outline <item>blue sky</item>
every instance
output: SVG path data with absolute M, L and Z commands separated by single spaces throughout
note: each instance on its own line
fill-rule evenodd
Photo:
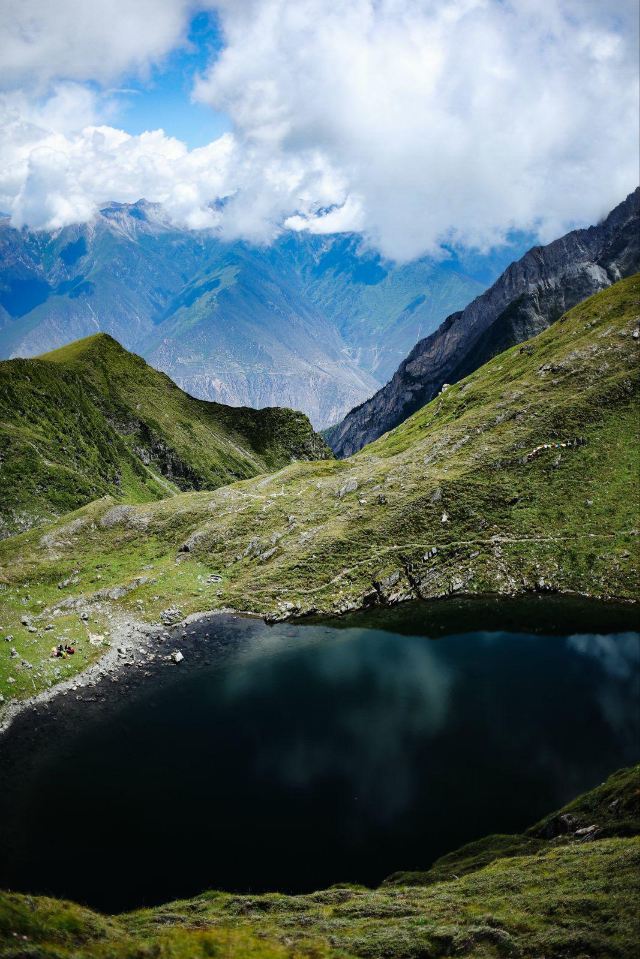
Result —
M 205 145 L 233 127 L 229 117 L 213 110 L 211 106 L 192 101 L 191 96 L 195 75 L 201 74 L 224 45 L 217 21 L 213 14 L 202 13 L 193 18 L 190 25 L 188 47 L 175 50 L 159 65 L 152 67 L 148 79 L 128 78 L 123 82 L 118 98 L 119 108 L 112 118 L 120 128 L 133 135 L 160 128 L 168 135 L 182 140 L 191 149 Z

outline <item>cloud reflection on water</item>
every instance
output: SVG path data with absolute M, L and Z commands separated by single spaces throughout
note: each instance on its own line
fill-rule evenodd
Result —
M 398 637 L 391 643 L 387 634 L 368 632 L 365 642 L 362 630 L 349 630 L 338 637 L 315 644 L 301 675 L 300 660 L 296 657 L 295 681 L 306 688 L 311 699 L 318 695 L 326 719 L 326 697 L 331 697 L 337 703 L 324 730 L 291 717 L 286 749 L 281 741 L 266 743 L 254 760 L 272 777 L 275 773 L 288 786 L 305 788 L 328 777 L 341 777 L 368 815 L 380 821 L 397 816 L 414 798 L 416 743 L 429 739 L 446 725 L 455 671 L 437 657 L 432 641 L 419 637 Z M 230 672 L 225 680 L 225 695 L 241 700 L 259 694 L 261 698 L 277 697 L 282 691 L 282 670 L 287 668 L 280 655 L 260 659 L 250 658 L 257 668 Z
M 638 747 L 638 717 L 640 713 L 640 636 L 636 631 L 613 635 L 591 634 L 577 634 L 566 639 L 568 647 L 597 664 L 601 671 L 599 686 L 596 693 L 596 698 L 605 719 L 617 736 L 631 747 Z

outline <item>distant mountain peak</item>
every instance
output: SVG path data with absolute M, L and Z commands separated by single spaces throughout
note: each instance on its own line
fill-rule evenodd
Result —
M 142 199 L 132 203 L 112 202 L 104 205 L 90 222 L 47 233 L 18 230 L 0 222 L 0 357 L 33 356 L 102 330 L 161 369 L 193 396 L 234 405 L 261 407 L 278 405 L 304 410 L 317 429 L 340 420 L 350 408 L 374 393 L 416 341 L 436 327 L 445 315 L 464 306 L 487 285 L 486 274 L 458 263 L 452 268 L 426 259 L 400 265 L 383 260 L 354 234 L 320 236 L 287 232 L 270 246 L 254 246 L 245 242 L 224 242 L 213 232 L 182 229 L 172 224 L 161 205 Z M 504 256 L 496 269 L 495 260 L 487 260 L 490 280 L 505 267 Z
M 105 223 L 129 237 L 134 237 L 137 233 L 161 230 L 180 232 L 180 228 L 174 224 L 162 204 L 140 199 L 133 203 L 121 203 L 114 201 L 110 202 L 101 208 L 93 219 L 92 224 Z

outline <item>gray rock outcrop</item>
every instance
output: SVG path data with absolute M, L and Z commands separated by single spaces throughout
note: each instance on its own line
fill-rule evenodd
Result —
M 573 231 L 546 246 L 534 247 L 519 260 L 511 264 L 494 284 L 462 311 L 451 314 L 433 334 L 419 341 L 388 383 L 369 400 L 350 411 L 342 422 L 324 432 L 325 439 L 339 457 L 349 456 L 401 423 L 437 395 L 445 383 L 452 384 L 474 371 L 498 353 L 539 333 L 558 319 L 563 313 L 595 293 L 640 270 L 640 186 L 618 206 L 599 225 Z

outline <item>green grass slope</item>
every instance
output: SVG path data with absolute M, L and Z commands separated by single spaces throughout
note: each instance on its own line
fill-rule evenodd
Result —
M 107 496 L 47 527 L 0 543 L 0 623 L 12 636 L 19 657 L 0 656 L 0 693 L 7 700 L 37 691 L 53 682 L 47 663 L 50 635 L 43 630 L 52 614 L 85 649 L 83 626 L 68 605 L 75 598 L 89 605 L 113 589 L 112 610 L 154 621 L 165 608 L 178 605 L 183 613 L 231 607 L 276 618 L 313 612 L 334 613 L 365 606 L 457 594 L 509 594 L 548 590 L 631 600 L 639 597 L 638 511 L 638 372 L 640 276 L 635 276 L 586 301 L 532 341 L 509 350 L 445 392 L 396 429 L 348 461 L 297 462 L 270 475 L 239 482 L 212 492 L 187 493 L 157 502 L 122 506 Z M 79 655 L 65 669 L 82 669 L 86 662 Z M 37 667 L 30 671 L 20 669 L 20 656 Z M 66 583 L 62 608 L 59 582 Z M 31 631 L 20 619 L 31 616 Z
M 304 414 L 282 409 L 255 410 L 229 407 L 194 399 L 105 334 L 98 334 L 32 360 L 13 360 L 0 363 L 0 535 L 7 535 L 74 509 L 107 493 L 135 502 L 151 501 L 182 490 L 214 489 L 220 485 L 280 467 L 294 459 L 318 458 L 328 454 L 322 440 L 314 434 Z
M 547 819 L 547 839 L 539 838 L 537 848 L 494 856 L 465 875 L 433 875 L 438 863 L 419 881 L 417 874 L 399 874 L 377 889 L 342 884 L 307 895 L 240 895 L 209 891 L 195 898 L 116 917 L 103 916 L 81 906 L 48 898 L 7 893 L 0 894 L 0 958 L 5 959 L 199 959 L 214 957 L 224 959 L 434 959 L 450 955 L 486 959 L 504 956 L 526 959 L 623 959 L 635 957 L 640 934 L 637 901 L 640 890 L 640 766 L 617 773 L 600 787 Z M 469 846 L 446 858 L 464 864 Z

